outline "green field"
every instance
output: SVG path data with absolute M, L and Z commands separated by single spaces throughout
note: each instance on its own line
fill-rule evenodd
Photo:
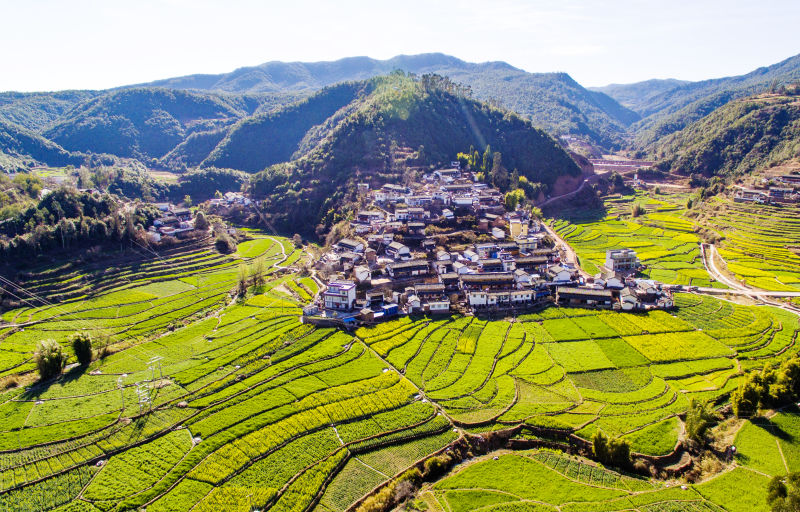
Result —
M 762 289 L 780 291 L 800 291 L 800 207 L 793 205 L 774 206 L 743 203 L 735 203 L 720 196 L 709 200 L 708 208 L 712 211 L 703 222 L 725 237 L 718 244 L 719 253 L 726 262 L 727 270 L 748 285 Z
M 720 512 L 729 511 L 755 512 L 768 510 L 764 499 L 767 477 L 741 468 L 722 474 L 706 482 L 683 489 L 675 483 L 671 486 L 621 474 L 605 469 L 588 460 L 546 450 L 532 450 L 501 454 L 457 468 L 450 475 L 424 490 L 419 496 L 432 512 L 465 512 L 470 510 L 543 512 L 548 511 L 582 512 L 619 511 L 659 512 L 664 511 L 697 511 Z
M 606 210 L 602 212 L 589 212 L 583 211 L 567 212 L 552 224 L 560 236 L 576 251 L 582 268 L 594 276 L 604 263 L 607 250 L 627 248 L 634 249 L 640 260 L 647 268 L 643 273 L 645 277 L 672 284 L 723 287 L 720 283 L 712 282 L 704 268 L 699 250 L 700 239 L 695 232 L 696 224 L 684 215 L 685 211 L 671 203 L 642 196 L 628 196 L 616 199 L 607 199 L 605 203 Z M 631 206 L 638 203 L 644 207 L 646 213 L 635 218 L 630 216 Z
M 351 333 L 299 323 L 300 307 L 318 291 L 314 280 L 275 270 L 304 256 L 285 239 L 252 233 L 253 241 L 242 243 L 237 254 L 224 257 L 197 243 L 145 259 L 115 262 L 102 269 L 86 264 L 31 271 L 27 289 L 41 297 L 65 297 L 60 303 L 16 308 L 4 313 L 0 332 L 0 371 L 8 380 L 33 371 L 32 355 L 38 340 L 51 337 L 63 344 L 74 331 L 87 330 L 110 351 L 87 368 L 69 366 L 58 381 L 7 388 L 0 402 L 0 508 L 15 510 L 152 511 L 297 510 L 342 511 L 381 483 L 462 436 L 464 430 L 475 432 L 523 425 L 525 434 L 535 427 L 551 427 L 589 439 L 597 431 L 624 436 L 638 453 L 670 453 L 682 430 L 677 415 L 685 411 L 691 398 L 712 399 L 725 396 L 741 380 L 740 371 L 792 356 L 799 318 L 780 309 L 742 306 L 708 297 L 678 294 L 675 312 L 625 313 L 554 307 L 512 319 L 490 321 L 474 317 L 404 317 Z M 531 510 L 594 510 L 592 503 L 634 503 L 639 510 L 656 510 L 644 496 L 670 492 L 659 483 L 630 478 L 544 452 L 503 456 L 501 467 L 435 487 L 431 494 L 457 511 L 471 503 L 517 510 L 541 501 Z M 241 266 L 266 268 L 266 284 L 242 301 L 231 298 Z M 769 474 L 774 468 L 750 453 L 763 439 L 743 429 L 741 465 Z M 687 494 L 692 507 L 714 507 L 725 487 L 702 484 Z M 525 472 L 518 483 L 489 478 L 506 470 L 502 463 Z M 493 493 L 478 496 L 468 486 L 485 476 Z M 541 494 L 537 482 L 549 478 L 564 483 Z M 789 442 L 782 448 L 789 465 L 800 462 Z M 718 478 L 720 483 L 739 475 L 734 470 Z M 780 418 L 772 419 L 788 431 L 794 427 Z

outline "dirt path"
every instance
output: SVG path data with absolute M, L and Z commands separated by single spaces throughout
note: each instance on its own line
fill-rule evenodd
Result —
M 573 248 L 551 227 L 544 223 L 541 224 L 545 230 L 556 242 L 556 246 L 564 252 L 565 256 L 565 262 L 575 267 L 583 277 L 592 277 L 590 274 L 580 267 L 577 254 Z

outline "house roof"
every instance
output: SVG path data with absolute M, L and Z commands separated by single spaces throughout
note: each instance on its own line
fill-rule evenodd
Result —
M 425 284 L 416 284 L 415 289 L 416 293 L 427 292 L 442 292 L 444 289 L 444 285 L 440 283 L 427 283 Z
M 495 258 L 488 258 L 486 259 L 479 259 L 478 261 L 479 265 L 485 266 L 488 265 L 502 265 L 502 260 Z
M 458 273 L 452 272 L 450 273 L 441 274 L 440 273 L 439 278 L 442 283 L 458 281 L 459 277 Z
M 514 283 L 514 277 L 512 273 L 483 273 L 481 274 L 461 274 L 461 281 L 464 283 L 477 283 L 475 284 L 496 282 L 509 283 Z
M 399 250 L 403 248 L 407 248 L 405 245 L 400 242 L 396 241 L 392 241 L 388 246 L 390 248 L 394 250 Z
M 428 269 L 428 262 L 424 260 L 410 260 L 406 262 L 391 263 L 386 266 L 394 270 L 406 269 L 423 268 Z
M 361 244 L 357 241 L 352 239 L 346 238 L 343 239 L 339 240 L 340 241 L 336 243 L 341 247 L 345 247 L 354 248 Z
M 515 258 L 515 262 L 522 265 L 529 264 L 542 264 L 547 263 L 548 259 L 546 256 L 527 256 Z
M 604 289 L 595 289 L 571 287 L 561 287 L 557 287 L 557 293 L 559 297 L 570 298 L 579 298 L 583 299 L 594 298 L 599 298 L 605 300 L 610 300 L 613 296 L 611 291 Z

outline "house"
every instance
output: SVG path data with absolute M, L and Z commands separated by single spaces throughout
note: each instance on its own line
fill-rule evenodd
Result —
M 389 276 L 394 279 L 401 279 L 422 276 L 426 276 L 430 274 L 430 269 L 427 261 L 421 260 L 412 260 L 404 262 L 396 263 L 391 263 L 387 265 L 386 269 Z
M 358 264 L 362 260 L 362 255 L 350 251 L 346 251 L 340 254 L 340 260 L 343 264 L 351 266 Z
M 407 209 L 408 215 L 407 220 L 412 221 L 420 221 L 425 219 L 425 218 L 430 215 L 426 215 L 427 212 L 422 208 L 418 207 L 411 207 Z
M 405 202 L 408 206 L 413 207 L 418 207 L 430 205 L 433 201 L 432 196 L 428 195 L 410 195 L 405 197 Z
M 497 244 L 476 244 L 475 248 L 475 252 L 479 257 L 480 259 L 495 258 L 498 251 Z
M 353 268 L 353 275 L 358 282 L 364 282 L 370 280 L 371 276 L 371 272 L 368 266 L 360 265 Z
M 377 262 L 377 251 L 374 249 L 370 247 L 365 250 L 365 257 L 366 261 L 370 264 L 373 264 Z
M 362 210 L 357 213 L 357 218 L 358 222 L 366 224 L 370 224 L 374 222 L 381 222 L 385 220 L 385 215 L 382 211 L 374 210 Z
M 545 272 L 547 276 L 552 283 L 562 284 L 571 282 L 573 279 L 573 271 L 564 267 L 560 265 L 554 265 L 547 268 Z
M 445 295 L 445 286 L 440 283 L 427 283 L 423 284 L 417 284 L 414 289 L 414 293 L 423 300 L 433 300 L 442 299 Z
M 396 241 L 390 243 L 386 248 L 385 252 L 387 256 L 389 256 L 395 259 L 403 259 L 410 258 L 410 249 L 402 243 Z
M 449 313 L 450 309 L 450 302 L 447 300 L 438 300 L 434 301 L 429 301 L 424 304 L 424 310 L 431 314 L 445 314 Z
M 513 274 L 516 282 L 518 286 L 530 286 L 532 283 L 532 276 L 523 270 L 518 269 L 513 272 Z
M 638 298 L 635 292 L 631 288 L 625 287 L 620 292 L 620 303 L 622 311 L 630 311 L 636 309 L 640 306 Z
M 393 216 L 395 221 L 404 222 L 409 220 L 409 209 L 401 208 L 403 209 L 396 209 Z
M 191 210 L 184 208 L 180 209 L 175 209 L 172 213 L 178 220 L 183 221 L 189 221 L 192 217 Z
M 465 264 L 461 262 L 453 262 L 452 265 L 453 272 L 460 275 L 461 274 L 466 274 L 471 272 L 471 269 Z
M 769 196 L 770 200 L 779 201 L 784 201 L 793 199 L 793 188 L 775 187 L 769 187 Z
M 475 291 L 473 290 L 489 291 L 514 288 L 515 282 L 514 277 L 512 273 L 483 273 L 479 274 L 463 274 L 460 276 L 461 288 L 466 291 Z
M 425 231 L 426 225 L 421 222 L 408 222 L 407 227 L 409 234 L 418 235 L 423 235 Z
M 454 272 L 450 272 L 452 273 L 439 274 L 439 281 L 444 287 L 445 293 L 457 292 L 459 287 L 459 275 Z
M 335 244 L 335 249 L 339 252 L 345 252 L 362 253 L 364 250 L 364 244 L 358 241 L 348 238 L 344 238 Z
M 491 233 L 494 238 L 499 240 L 503 240 L 506 235 L 505 231 L 502 228 L 494 227 L 491 229 Z
M 442 217 L 446 220 L 453 220 L 454 218 L 454 213 L 449 209 L 446 208 L 442 210 Z
M 436 255 L 436 259 L 439 261 L 449 261 L 451 260 L 451 256 L 449 252 L 441 250 L 442 251 L 438 251 Z
M 490 258 L 486 259 L 482 259 L 478 261 L 479 269 L 483 272 L 503 272 L 504 268 L 503 261 L 499 259 L 495 258 Z
M 477 253 L 471 250 L 467 249 L 462 254 L 463 258 L 469 261 L 475 262 L 479 261 L 480 257 Z
M 444 180 L 445 178 L 456 179 L 460 178 L 461 174 L 459 169 L 455 168 L 450 169 L 446 169 L 438 170 L 434 171 L 434 176 L 440 180 Z
M 468 208 L 472 207 L 474 203 L 474 198 L 470 195 L 465 196 L 456 196 L 452 197 L 452 204 L 456 207 Z
M 367 193 L 369 191 L 370 187 L 369 183 L 358 183 L 357 186 L 357 190 L 359 194 L 363 193 Z
M 333 281 L 328 284 L 327 288 L 323 293 L 323 298 L 326 309 L 343 310 L 351 310 L 356 298 L 356 286 L 354 282 L 350 281 Z
M 449 260 L 437 260 L 432 263 L 437 274 L 443 274 L 453 272 L 453 262 Z
M 536 236 L 525 236 L 523 237 L 517 237 L 515 240 L 520 251 L 523 252 L 529 252 L 530 250 L 537 249 L 539 242 L 540 238 Z
M 605 265 L 606 268 L 614 272 L 624 272 L 634 270 L 639 266 L 639 261 L 637 257 L 636 252 L 631 249 L 619 249 L 617 250 L 609 250 L 606 252 Z
M 556 289 L 556 302 L 563 305 L 605 307 L 612 307 L 614 300 L 611 290 L 603 289 L 594 289 L 578 287 L 572 287 L 558 286 Z
M 416 311 L 420 311 L 422 308 L 422 303 L 419 297 L 415 295 L 410 295 L 407 299 L 407 303 L 409 312 L 412 313 Z
M 524 256 L 515 258 L 515 265 L 517 269 L 521 269 L 530 273 L 540 273 L 544 271 L 549 262 L 549 258 L 545 256 Z
M 764 192 L 759 190 L 739 188 L 736 192 L 734 196 L 734 202 L 746 202 L 765 203 L 769 202 L 769 198 L 768 194 Z
M 426 238 L 421 242 L 421 246 L 424 251 L 429 252 L 433 251 L 435 249 L 436 245 L 436 241 L 432 238 Z

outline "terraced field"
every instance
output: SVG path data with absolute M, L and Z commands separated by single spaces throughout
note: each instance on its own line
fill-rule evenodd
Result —
M 521 424 L 570 430 L 587 439 L 598 429 L 612 435 L 626 434 L 637 451 L 656 454 L 670 452 L 677 441 L 679 429 L 673 417 L 686 409 L 690 398 L 713 399 L 729 392 L 738 385 L 740 369 L 760 367 L 766 358 L 774 360 L 793 355 L 799 318 L 778 308 L 745 307 L 708 297 L 678 294 L 676 315 L 661 311 L 637 314 L 590 310 L 549 308 L 538 314 L 522 315 L 514 321 L 487 321 L 472 317 L 403 319 L 356 331 L 356 336 L 418 386 L 428 398 L 439 404 L 455 423 L 469 429 L 499 428 Z
M 0 370 L 6 376 L 32 371 L 31 355 L 37 340 L 50 337 L 62 343 L 76 330 L 88 330 L 111 350 L 87 368 L 69 366 L 60 380 L 3 390 L 0 402 L 0 509 L 96 512 L 145 508 L 152 511 L 258 510 L 343 511 L 377 485 L 471 431 L 483 431 L 519 425 L 555 427 L 588 438 L 598 429 L 630 439 L 636 452 L 665 453 L 673 448 L 683 427 L 676 417 L 693 397 L 714 398 L 729 392 L 738 382 L 741 370 L 793 354 L 799 319 L 779 309 L 740 306 L 710 298 L 679 294 L 677 313 L 628 314 L 588 310 L 551 308 L 515 319 L 491 321 L 474 317 L 405 317 L 351 334 L 299 323 L 300 305 L 317 291 L 315 281 L 280 270 L 303 256 L 283 238 L 258 236 L 232 256 L 201 255 L 214 262 L 200 269 L 188 254 L 199 248 L 109 270 L 114 285 L 93 296 L 6 311 L 0 331 Z M 632 493 L 661 493 L 657 485 L 592 469 L 591 483 L 603 478 L 602 497 L 585 492 L 586 501 L 632 499 Z M 266 284 L 243 300 L 231 300 L 241 265 L 266 267 Z M 535 464 L 531 482 L 562 467 L 533 454 L 521 454 L 523 464 Z M 59 275 L 91 276 L 88 269 L 73 267 L 31 275 L 31 288 Z M 689 501 L 701 507 L 713 501 L 698 487 Z M 549 506 L 565 502 L 555 489 L 556 497 L 538 499 Z M 508 490 L 502 496 L 521 496 L 529 506 L 530 495 Z M 438 489 L 456 511 L 447 489 Z
M 724 258 L 728 270 L 748 285 L 766 290 L 783 291 L 800 291 L 800 207 L 793 205 L 776 206 L 736 203 L 721 197 L 714 197 L 706 207 L 712 212 L 704 222 L 725 237 L 718 245 L 719 254 Z
M 545 450 L 535 450 L 507 453 L 458 468 L 450 475 L 422 492 L 420 497 L 432 512 L 464 512 L 474 510 L 488 511 L 541 512 L 559 511 L 566 512 L 635 511 L 642 512 L 670 512 L 674 511 L 709 512 L 768 511 L 764 498 L 768 477 L 744 468 L 736 468 L 699 485 L 669 487 L 642 479 L 623 475 L 600 467 L 590 461 Z
M 700 240 L 694 231 L 695 224 L 683 216 L 683 210 L 672 204 L 640 196 L 634 197 L 627 196 L 619 199 L 608 199 L 605 204 L 607 211 L 601 214 L 581 211 L 566 212 L 565 219 L 555 220 L 552 225 L 557 232 L 577 252 L 582 268 L 591 274 L 597 274 L 604 263 L 606 250 L 626 248 L 634 249 L 642 263 L 648 267 L 644 273 L 646 277 L 670 284 L 723 287 L 720 283 L 712 282 L 703 265 L 699 249 Z M 640 203 L 647 213 L 635 218 L 629 216 L 633 203 Z

